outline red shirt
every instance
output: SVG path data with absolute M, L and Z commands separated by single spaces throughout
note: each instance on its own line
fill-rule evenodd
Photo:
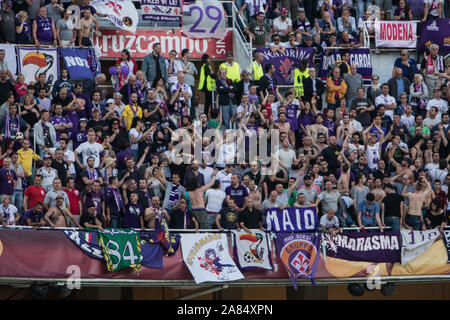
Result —
M 70 191 L 66 189 L 64 189 L 64 193 L 65 191 L 68 196 L 70 205 L 70 212 L 74 215 L 80 215 L 79 209 L 78 202 L 81 201 L 81 195 L 79 191 L 75 189 L 73 189 Z
M 41 187 L 37 187 L 33 185 L 26 189 L 24 195 L 28 197 L 28 209 L 33 209 L 35 206 L 36 202 L 39 202 L 44 203 L 45 194 L 45 189 Z

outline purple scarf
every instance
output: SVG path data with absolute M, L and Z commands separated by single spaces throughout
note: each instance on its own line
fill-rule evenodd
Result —
M 6 118 L 5 133 L 5 138 L 9 138 L 11 133 L 10 130 L 10 118 L 12 118 L 8 115 Z M 15 118 L 17 124 L 16 133 L 20 132 L 20 120 L 17 114 L 14 118 Z
M 171 208 L 172 207 L 177 203 L 178 203 L 179 199 L 179 194 L 178 187 L 179 189 L 179 184 L 176 185 L 172 184 L 172 188 L 170 192 L 168 204 Z
M 123 211 L 125 210 L 124 205 L 122 198 L 120 194 L 117 190 L 117 189 L 111 186 L 110 187 L 114 195 L 115 200 L 118 210 L 118 212 Z

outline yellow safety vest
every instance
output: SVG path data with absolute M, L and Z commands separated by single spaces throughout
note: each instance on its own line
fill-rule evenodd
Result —
M 215 80 L 208 74 L 205 78 L 205 70 L 206 62 L 201 68 L 200 73 L 200 77 L 198 86 L 198 90 L 203 90 L 205 81 L 206 78 L 206 87 L 207 91 L 212 91 L 214 86 L 215 86 Z
M 253 80 L 256 81 L 257 81 L 264 75 L 262 66 L 260 63 L 259 66 L 256 62 L 252 62 L 253 76 Z
M 296 90 L 296 94 L 301 97 L 304 96 L 303 79 L 304 78 L 308 78 L 309 76 L 309 68 L 306 68 L 305 71 L 301 72 L 297 67 L 294 71 L 294 89 Z M 295 86 L 302 86 L 300 87 L 295 88 Z
M 226 62 L 220 65 L 219 70 L 221 69 L 225 69 L 227 72 L 227 78 L 235 82 L 237 82 L 241 80 L 240 75 L 240 68 L 238 63 L 234 61 L 232 66 L 228 66 Z

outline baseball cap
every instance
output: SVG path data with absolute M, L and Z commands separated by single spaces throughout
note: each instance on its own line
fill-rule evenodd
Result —
M 107 100 L 106 103 L 106 104 L 110 104 L 115 102 L 115 100 L 111 98 Z
M 18 132 L 16 135 L 16 139 L 23 139 L 24 138 L 24 134 L 22 132 Z
M 298 12 L 305 12 L 305 9 L 303 7 L 299 7 L 301 8 L 298 8 Z
M 289 11 L 285 8 L 282 8 L 281 11 L 281 13 L 286 12 L 287 12 Z
M 295 34 L 296 33 L 293 32 L 289 33 L 289 36 L 295 36 Z
M 87 119 L 86 118 L 82 118 L 78 121 L 80 122 L 83 121 L 87 122 Z
M 45 159 L 43 160 L 47 159 L 51 159 L 51 155 L 47 153 L 48 154 L 45 154 L 43 158 Z

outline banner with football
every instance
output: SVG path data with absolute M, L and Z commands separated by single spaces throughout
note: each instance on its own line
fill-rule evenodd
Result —
M 215 233 L 213 234 L 183 234 L 181 237 L 181 245 L 184 262 L 197 284 L 205 282 L 225 282 L 239 280 L 244 278 L 231 257 L 228 250 L 228 239 L 226 234 L 222 233 Z
M 234 252 L 235 260 L 240 270 L 245 271 L 257 268 L 269 270 L 273 270 L 267 235 L 265 232 L 258 229 L 250 229 L 251 234 L 248 233 L 242 230 L 239 232 L 235 230 L 232 230 L 234 241 Z
M 108 19 L 121 29 L 135 33 L 139 19 L 138 17 L 138 13 L 135 6 L 131 0 L 94 0 L 90 2 L 90 5 L 94 7 L 96 11 L 106 15 L 107 19 Z
M 23 74 L 25 78 L 25 83 L 36 83 L 41 73 L 46 75 L 46 84 L 52 85 L 58 79 L 59 73 L 59 57 L 57 48 L 50 48 L 46 49 L 25 47 L 17 47 L 18 53 L 18 70 L 19 74 Z

